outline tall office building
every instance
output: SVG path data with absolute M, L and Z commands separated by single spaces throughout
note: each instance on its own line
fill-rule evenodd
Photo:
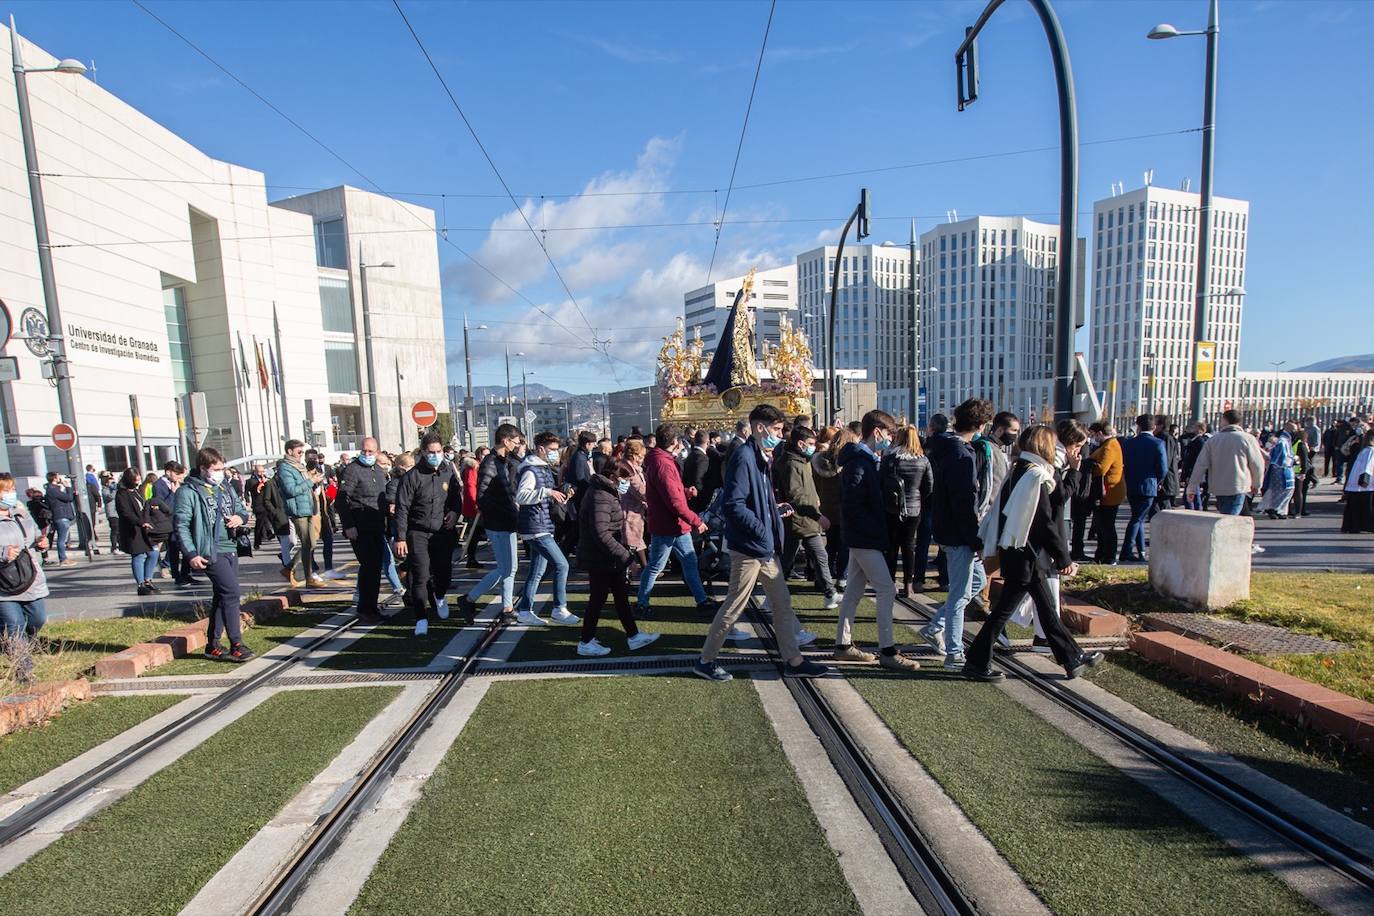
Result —
M 937 226 L 921 236 L 922 281 L 920 285 L 921 324 L 920 373 L 930 412 L 948 412 L 968 397 L 981 397 L 1024 415 L 1039 415 L 1052 401 L 1058 226 L 1018 217 L 980 216 Z
M 764 343 L 777 343 L 780 338 L 779 330 L 781 318 L 785 315 L 795 326 L 797 322 L 797 269 L 794 265 L 757 271 L 751 298 L 755 316 L 756 337 L 760 357 Z M 736 296 L 745 278 L 741 276 L 718 281 L 684 294 L 684 323 L 687 341 L 691 341 L 698 329 L 708 355 L 714 352 Z
M 841 259 L 836 306 L 836 370 L 863 369 L 867 374 L 867 380 L 877 384 L 878 408 L 898 416 L 909 412 L 912 287 L 919 284 L 920 260 L 918 256 L 914 278 L 910 248 L 891 242 L 880 244 L 847 245 Z M 799 254 L 796 259 L 801 325 L 808 337 L 818 371 L 827 365 L 826 351 L 829 301 L 837 251 L 836 246 L 824 246 Z
M 1093 217 L 1093 259 L 1090 369 L 1098 390 L 1107 390 L 1114 371 L 1117 379 L 1115 407 L 1104 405 L 1113 415 L 1128 416 L 1142 412 L 1163 413 L 1178 417 L 1188 413 L 1192 370 L 1199 194 L 1147 185 L 1137 190 L 1095 202 Z M 1204 416 L 1213 416 L 1238 397 L 1238 369 L 1242 313 L 1242 299 L 1229 291 L 1244 288 L 1249 202 L 1215 196 L 1210 287 L 1209 338 L 1217 344 L 1215 380 L 1205 388 Z

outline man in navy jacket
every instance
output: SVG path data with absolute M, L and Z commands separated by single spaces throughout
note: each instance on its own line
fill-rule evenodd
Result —
M 713 621 L 694 673 L 708 680 L 729 681 L 733 677 L 715 662 L 724 640 L 746 607 L 757 581 L 762 578 L 779 648 L 786 662 L 786 676 L 816 677 L 829 669 L 803 657 L 796 642 L 797 622 L 778 555 L 783 546 L 783 524 L 771 482 L 770 464 L 774 450 L 781 446 L 784 415 L 774 406 L 765 404 L 755 407 L 748 416 L 752 435 L 731 452 L 724 473 L 722 511 L 725 518 L 724 535 L 729 551 L 731 567 L 729 590 Z
M 1136 420 L 1137 434 L 1131 438 L 1120 440 L 1123 455 L 1124 475 L 1131 512 L 1119 559 L 1121 561 L 1145 561 L 1145 526 L 1159 491 L 1161 482 L 1168 473 L 1167 445 L 1152 433 L 1153 416 L 1141 415 Z

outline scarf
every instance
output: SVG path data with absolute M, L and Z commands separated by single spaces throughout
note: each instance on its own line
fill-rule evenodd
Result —
M 988 511 L 981 524 L 979 533 L 984 545 L 984 555 L 993 556 L 998 548 L 1017 549 L 1027 546 L 1029 530 L 1040 496 L 1041 487 L 1048 482 L 1052 491 L 1056 484 L 1054 471 L 1051 465 L 1039 456 L 1029 452 L 1022 452 L 1018 457 L 1028 465 L 1009 495 L 1001 511 Z M 1007 520 L 1002 523 L 1003 514 Z

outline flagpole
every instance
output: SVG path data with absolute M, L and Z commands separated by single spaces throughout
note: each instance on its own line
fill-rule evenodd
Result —
M 267 428 L 264 391 L 267 387 L 267 377 L 265 365 L 260 347 L 255 334 L 251 336 L 254 344 L 256 364 L 258 369 L 258 378 L 259 386 L 258 390 L 260 421 L 263 428 L 264 450 L 266 450 Z
M 290 424 L 285 384 L 284 350 L 282 344 L 281 330 L 278 318 L 276 304 L 274 299 L 273 304 L 273 319 L 277 376 L 280 389 L 279 393 L 281 400 L 281 426 L 283 439 L 289 435 Z
M 250 409 L 246 403 L 246 390 L 248 383 L 246 358 L 240 331 L 236 331 L 236 335 L 239 352 L 239 360 L 243 386 L 239 389 L 244 398 L 235 400 L 242 403 L 236 403 L 236 417 L 243 425 L 243 440 L 246 444 L 248 454 L 256 454 L 251 426 L 251 418 Z

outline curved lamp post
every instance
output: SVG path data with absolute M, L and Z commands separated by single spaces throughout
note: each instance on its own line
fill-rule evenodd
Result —
M 871 215 L 871 202 L 869 191 L 861 188 L 860 201 L 845 223 L 838 243 L 832 275 L 828 322 L 826 352 L 827 374 L 827 410 L 826 425 L 834 423 L 839 413 L 840 395 L 840 386 L 836 376 L 837 362 L 835 349 L 836 343 L 836 308 L 840 271 L 847 234 L 857 219 L 859 224 L 856 233 L 856 240 L 861 241 L 869 235 L 869 223 Z

